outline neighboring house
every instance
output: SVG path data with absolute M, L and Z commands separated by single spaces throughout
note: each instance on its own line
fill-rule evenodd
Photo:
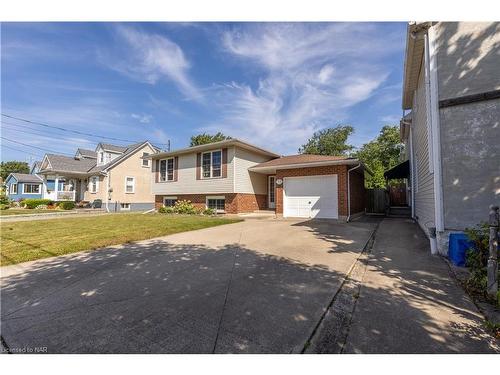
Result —
M 441 254 L 446 254 L 449 233 L 463 230 L 488 219 L 489 204 L 500 204 L 500 23 L 445 22 L 411 23 L 408 27 L 404 73 L 403 108 L 406 112 L 400 127 L 401 136 L 406 145 L 406 156 L 410 160 L 408 173 L 411 183 L 411 195 L 412 215 L 427 234 L 432 226 L 437 229 L 438 247 Z
M 191 147 L 152 155 L 153 165 L 153 191 L 157 208 L 161 206 L 173 206 L 177 200 L 189 200 L 198 208 L 212 208 L 225 213 L 238 213 L 269 209 L 285 217 L 323 218 L 348 219 L 350 206 L 350 214 L 364 213 L 364 167 L 357 159 L 312 155 L 279 156 L 275 153 L 237 139 L 231 139 L 204 145 Z
M 35 174 L 11 173 L 6 180 L 6 193 L 11 200 L 29 199 L 36 198 L 42 198 L 43 185 L 43 181 L 40 177 Z
M 42 177 L 43 181 L 42 193 L 44 198 L 56 201 L 68 200 L 75 201 L 93 201 L 99 198 L 103 203 L 103 207 L 111 211 L 146 210 L 154 207 L 154 197 L 151 192 L 151 161 L 143 158 L 160 150 L 145 141 L 124 147 L 101 143 L 97 146 L 95 151 L 82 149 L 78 149 L 74 157 L 51 154 L 46 154 L 39 165 L 38 175 Z

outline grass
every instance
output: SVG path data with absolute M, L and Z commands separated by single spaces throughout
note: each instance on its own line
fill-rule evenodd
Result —
M 9 208 L 11 209 L 4 210 L 0 210 L 0 216 L 18 215 L 21 214 L 25 215 L 28 214 L 41 214 L 49 212 L 52 212 L 52 210 L 48 211 L 49 210 L 37 210 L 21 209 Z
M 107 246 L 199 229 L 242 221 L 238 219 L 234 219 L 218 217 L 151 214 L 141 214 L 130 213 L 126 214 L 112 214 L 99 216 L 15 222 L 4 222 L 0 224 L 1 234 L 1 240 L 0 265 L 9 265 L 44 258 L 100 248 Z

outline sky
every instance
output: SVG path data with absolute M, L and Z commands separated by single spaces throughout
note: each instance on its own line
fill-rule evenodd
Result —
M 356 129 L 349 141 L 358 147 L 376 137 L 383 125 L 398 125 L 401 114 L 401 98 L 406 25 L 402 23 L 2 23 L 1 28 L 1 110 L 3 114 L 93 135 L 76 134 L 24 122 L 2 116 L 2 160 L 38 160 L 46 152 L 73 155 L 77 147 L 94 149 L 99 141 L 122 145 L 147 139 L 164 149 L 170 139 L 172 150 L 188 146 L 190 136 L 204 132 L 222 132 L 281 154 L 295 154 L 315 131 L 347 123 Z M 116 141 L 95 136 L 121 139 Z

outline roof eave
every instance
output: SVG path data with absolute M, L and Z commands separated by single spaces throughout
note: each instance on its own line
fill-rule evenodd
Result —
M 340 160 L 334 160 L 314 162 L 289 164 L 273 166 L 265 166 L 259 167 L 257 166 L 248 168 L 248 170 L 259 173 L 270 173 L 268 172 L 274 173 L 278 170 L 303 168 L 333 165 L 352 165 L 363 164 L 357 159 L 344 159 Z

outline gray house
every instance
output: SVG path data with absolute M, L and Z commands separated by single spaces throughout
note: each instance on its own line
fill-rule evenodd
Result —
M 442 22 L 409 23 L 407 34 L 402 106 L 404 113 L 400 127 L 401 138 L 405 143 L 406 158 L 409 162 L 409 190 L 412 215 L 427 234 L 432 226 L 437 230 L 438 250 L 441 254 L 447 254 L 449 233 L 459 231 L 487 220 L 489 204 L 500 204 L 500 23 Z

